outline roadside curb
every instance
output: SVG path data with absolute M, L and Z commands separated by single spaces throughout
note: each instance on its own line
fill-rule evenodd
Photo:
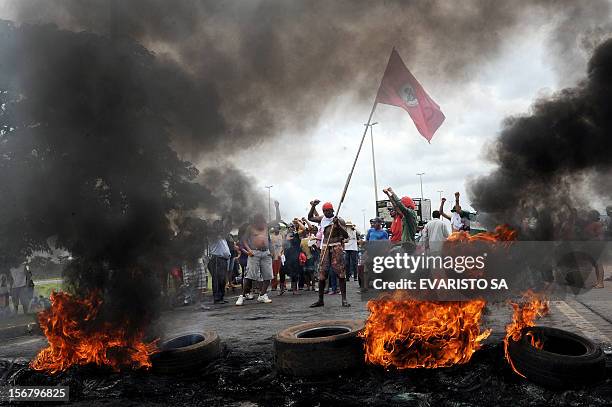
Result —
M 21 324 L 5 327 L 0 328 L 0 339 L 9 339 L 23 336 L 32 335 L 42 335 L 42 332 L 38 324 L 34 321 L 26 324 Z

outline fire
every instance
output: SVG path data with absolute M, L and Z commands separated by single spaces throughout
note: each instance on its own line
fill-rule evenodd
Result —
M 505 358 L 516 373 L 523 377 L 526 377 L 516 369 L 511 359 L 508 351 L 509 341 L 517 341 L 521 339 L 521 330 L 526 327 L 530 327 L 535 325 L 535 319 L 548 314 L 549 310 L 549 302 L 542 296 L 531 291 L 524 293 L 521 303 L 510 302 L 514 310 L 511 324 L 506 326 L 506 336 L 504 340 L 504 344 Z M 538 349 L 543 349 L 543 342 L 539 339 L 528 333 L 531 345 Z
M 484 300 L 442 302 L 438 301 L 419 301 L 408 298 L 400 290 L 392 294 L 383 296 L 368 303 L 370 314 L 366 322 L 365 329 L 361 335 L 365 340 L 365 354 L 366 362 L 380 365 L 386 368 L 393 366 L 399 369 L 448 367 L 457 364 L 467 363 L 481 346 L 482 341 L 490 335 L 491 330 L 481 331 L 480 325 L 483 311 L 486 304 Z M 471 235 L 467 232 L 454 232 L 446 241 L 451 243 L 445 245 L 445 250 L 452 252 L 454 243 L 473 243 L 476 251 L 478 242 L 497 242 L 508 244 L 516 239 L 518 233 L 507 225 L 500 225 L 494 231 Z
M 367 362 L 385 367 L 393 366 L 399 369 L 447 367 L 468 362 L 475 351 L 479 349 L 481 342 L 489 336 L 490 329 L 480 333 L 480 323 L 485 301 L 477 300 L 462 302 L 448 302 L 418 301 L 405 298 L 402 292 L 397 291 L 390 295 L 384 295 L 380 298 L 368 303 L 370 313 L 361 336 L 365 338 L 365 357 Z
M 142 332 L 130 333 L 127 320 L 119 326 L 104 322 L 98 321 L 98 315 L 101 309 L 102 301 L 98 293 L 93 293 L 86 298 L 77 298 L 69 294 L 60 292 L 51 294 L 51 308 L 38 314 L 38 321 L 49 343 L 48 347 L 40 351 L 30 365 L 34 370 L 43 370 L 52 373 L 63 371 L 74 365 L 95 364 L 99 366 L 108 366 L 117 371 L 122 367 L 141 368 L 151 368 L 150 355 L 156 351 L 156 342 L 150 343 L 144 343 Z
M 448 242 L 474 242 L 478 241 L 493 242 L 507 242 L 516 240 L 517 236 L 517 232 L 508 225 L 498 225 L 494 232 L 484 232 L 471 235 L 466 231 L 453 232 L 447 239 Z

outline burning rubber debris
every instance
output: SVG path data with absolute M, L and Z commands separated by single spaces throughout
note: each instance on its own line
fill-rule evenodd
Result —
M 482 341 L 490 335 L 490 330 L 480 331 L 482 313 L 485 306 L 485 301 L 447 302 L 418 301 L 405 298 L 403 292 L 399 291 L 395 293 L 369 302 L 368 306 L 370 313 L 363 334 L 365 345 L 365 357 L 367 362 L 388 368 L 393 367 L 398 369 L 447 367 L 468 362 L 476 350 L 480 349 Z
M 514 365 L 508 351 L 510 341 L 516 342 L 520 340 L 523 333 L 524 328 L 534 326 L 536 319 L 549 313 L 549 302 L 542 296 L 530 291 L 528 291 L 519 302 L 511 302 L 513 309 L 512 322 L 506 326 L 506 335 L 504 339 L 504 351 L 505 357 L 515 373 L 525 378 L 525 375 L 518 371 Z M 536 338 L 532 334 L 528 334 L 532 346 L 537 349 L 542 349 L 542 342 Z
M 131 331 L 129 324 L 113 324 L 106 322 L 100 314 L 102 302 L 101 297 L 95 292 L 91 294 L 87 298 L 81 299 L 66 293 L 61 292 L 51 294 L 51 308 L 38 314 L 38 319 L 44 334 L 49 342 L 49 346 L 41 351 L 30 364 L 33 369 L 54 374 L 68 369 L 74 366 L 82 366 L 91 364 L 111 368 L 117 371 L 121 368 L 151 368 L 150 356 L 157 350 L 156 342 L 145 343 L 143 331 Z

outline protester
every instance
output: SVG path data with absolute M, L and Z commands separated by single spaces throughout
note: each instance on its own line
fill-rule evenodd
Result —
M 9 279 L 7 275 L 3 273 L 0 273 L 0 318 L 7 316 L 10 312 L 10 305 L 9 300 L 10 294 Z
M 390 242 L 397 243 L 401 242 L 402 236 L 402 221 L 403 217 L 399 211 L 398 212 L 394 205 L 390 210 L 390 215 L 393 219 L 390 229 L 391 234 L 390 238 Z
M 388 232 L 381 227 L 383 222 L 381 218 L 373 218 L 373 227 L 368 230 L 366 237 L 366 241 L 387 240 L 389 239 Z
M 348 240 L 345 244 L 346 262 L 346 277 L 349 281 L 352 275 L 354 281 L 357 281 L 358 250 L 357 235 L 356 229 L 354 224 L 349 220 L 346 224 L 348 236 Z
M 399 199 L 390 186 L 382 191 L 391 199 L 397 210 L 402 214 L 402 243 L 415 243 L 415 237 L 417 230 L 417 216 L 415 210 L 416 207 L 412 199 L 406 196 Z
M 584 235 L 585 240 L 594 241 L 600 241 L 604 239 L 604 231 L 602 223 L 600 221 L 600 213 L 596 210 L 591 210 L 588 214 L 588 220 L 584 228 L 583 237 Z M 593 266 L 595 267 L 596 275 L 596 282 L 593 288 L 604 288 L 604 269 L 601 261 L 593 260 Z
M 234 265 L 239 255 L 234 238 L 231 234 L 228 234 L 226 241 L 228 245 L 230 252 L 230 257 L 228 261 L 227 273 L 226 278 L 227 289 L 232 289 L 233 293 L 235 291 L 234 282 Z
M 294 231 L 287 235 L 287 244 L 284 252 L 285 254 L 285 262 L 283 266 L 284 274 L 289 275 L 291 279 L 291 288 L 293 295 L 298 294 L 298 284 L 301 278 L 303 281 L 303 267 L 300 263 L 301 243 L 298 232 Z
M 224 299 L 228 264 L 231 254 L 226 238 L 225 227 L 222 220 L 218 220 L 213 223 L 212 239 L 209 243 L 208 248 L 209 255 L 208 268 L 210 272 L 212 281 L 212 287 L 214 304 L 223 304 L 228 302 Z
M 304 281 L 306 291 L 314 290 L 314 257 L 312 251 L 312 247 L 316 242 L 312 233 L 312 225 L 308 222 L 306 218 L 302 218 L 302 220 L 306 226 L 306 229 L 301 237 L 300 248 L 305 257 L 304 270 Z
M 23 309 L 24 314 L 28 314 L 29 310 L 29 304 L 31 297 L 28 297 L 28 288 L 27 269 L 28 267 L 24 259 L 21 263 L 14 267 L 10 267 L 11 282 L 12 280 L 11 289 L 11 295 L 15 314 L 17 314 L 19 309 L 19 304 L 21 304 Z
M 460 193 L 456 191 L 455 196 L 455 203 L 454 207 L 452 211 L 452 216 L 445 213 L 444 210 L 444 205 L 446 201 L 446 198 L 442 198 L 439 210 L 440 214 L 445 218 L 449 220 L 451 224 L 451 228 L 452 232 L 461 231 L 469 231 L 470 229 L 469 213 L 462 211 L 459 201 L 460 201 Z
M 606 208 L 606 212 L 607 216 L 605 228 L 605 239 L 611 242 L 612 238 L 612 206 L 607 206 Z
M 440 218 L 440 212 L 436 210 L 432 212 L 432 218 L 424 227 L 422 233 L 422 241 L 424 242 L 426 251 L 433 255 L 440 253 L 444 242 L 448 237 L 449 233 L 447 226 Z
M 239 296 L 236 302 L 236 306 L 242 306 L 245 298 L 250 292 L 254 281 L 262 281 L 259 295 L 256 301 L 264 303 L 272 303 L 267 294 L 267 290 L 273 277 L 272 264 L 272 257 L 270 253 L 270 236 L 268 227 L 264 215 L 260 214 L 256 214 L 253 219 L 253 223 L 248 227 L 242 240 L 244 247 L 247 251 L 248 256 L 246 277 L 243 290 L 243 294 Z
M 279 274 L 281 267 L 281 257 L 283 254 L 284 239 L 282 234 L 280 232 L 280 226 L 274 226 L 272 229 L 272 233 L 270 237 L 270 249 L 272 257 L 272 262 L 273 278 L 271 284 L 271 290 L 276 292 L 279 282 Z M 281 292 L 285 291 L 284 281 L 281 286 Z
M 316 200 L 311 201 L 311 208 L 308 215 L 308 221 L 320 223 L 320 234 L 322 230 L 321 257 L 321 267 L 319 271 L 319 300 L 311 305 L 311 307 L 317 307 L 324 306 L 324 298 L 325 282 L 332 270 L 338 275 L 343 307 L 349 307 L 350 305 L 346 299 L 346 286 L 344 258 L 344 240 L 348 238 L 345 223 L 342 219 L 334 216 L 334 212 L 333 205 L 328 202 L 322 206 L 323 212 L 323 216 L 315 216 L 316 207 L 320 201 Z

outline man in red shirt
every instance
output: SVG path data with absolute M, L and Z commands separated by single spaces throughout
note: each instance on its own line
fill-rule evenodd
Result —
M 394 218 L 390 228 L 391 234 L 392 235 L 390 239 L 394 244 L 396 243 L 398 244 L 402 242 L 403 222 L 403 216 L 400 211 L 398 211 L 391 199 L 393 206 L 390 210 L 390 215 Z M 410 207 L 414 205 L 411 199 L 407 197 L 402 197 L 401 200 L 402 204 L 407 207 Z
M 389 210 L 390 214 L 393 218 L 390 229 L 391 234 L 390 241 L 396 243 L 400 243 L 402 236 L 402 216 L 394 207 Z

